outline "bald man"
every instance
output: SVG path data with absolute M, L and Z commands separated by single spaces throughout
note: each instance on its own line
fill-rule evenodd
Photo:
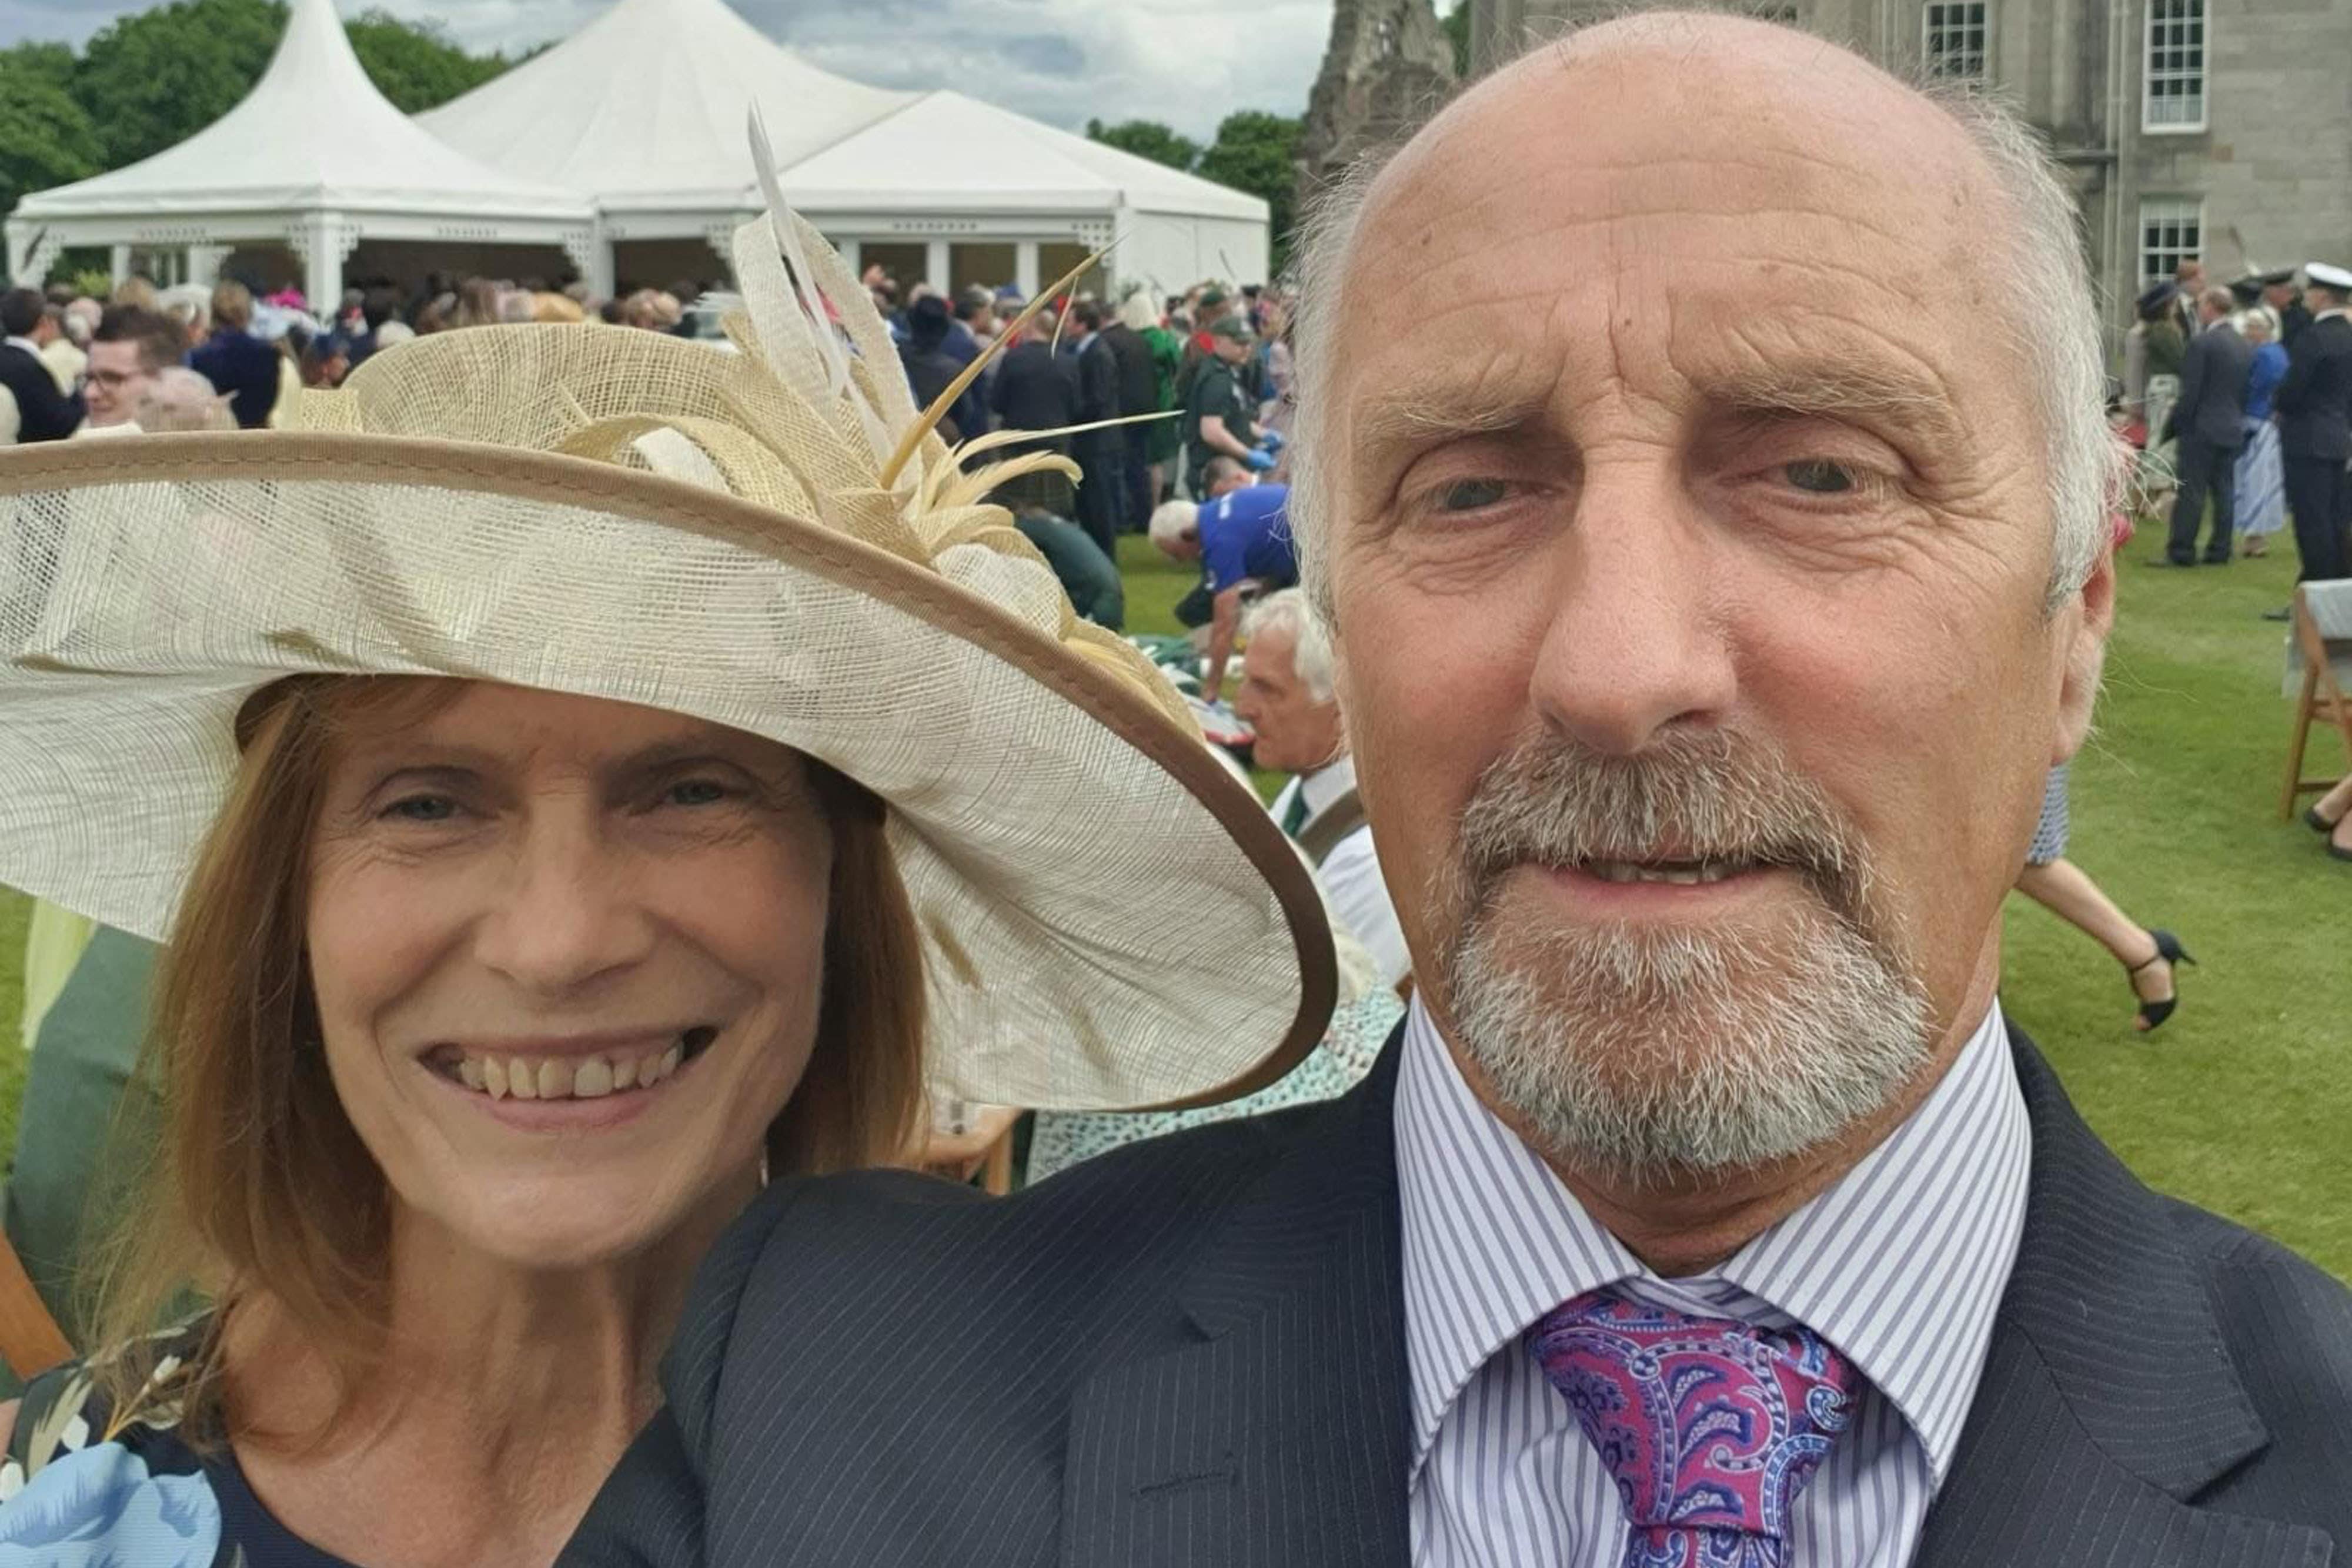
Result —
M 2032 841 L 2047 771 L 2083 744 L 2114 607 L 2107 510 L 2119 457 L 2105 425 L 2099 325 L 2066 188 L 2030 135 L 1984 105 L 1931 100 L 1830 44 L 1754 20 L 1653 15 L 1597 26 L 1483 80 L 1323 212 L 1304 242 L 1294 507 L 1306 591 L 1331 629 L 1360 791 L 1414 970 L 1413 1004 L 1376 1071 L 1343 1101 L 1129 1147 L 1001 1201 L 884 1174 L 772 1186 L 706 1267 L 664 1372 L 667 1404 L 593 1510 L 566 1561 L 581 1564 L 1547 1568 L 2319 1568 L 2352 1532 L 2352 1295 L 2279 1246 L 2139 1186 L 2079 1119 L 2048 1065 L 1999 1003 L 2001 904 Z

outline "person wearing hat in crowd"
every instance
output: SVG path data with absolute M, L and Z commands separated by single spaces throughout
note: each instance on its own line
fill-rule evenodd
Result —
M 2263 302 L 2277 314 L 2281 325 L 2276 341 L 2289 346 L 2311 322 L 2312 313 L 2302 298 L 2301 291 L 2295 282 L 2295 269 L 2290 267 L 2276 270 L 2261 275 Z
M 658 1395 L 654 1367 L 702 1250 L 768 1181 L 899 1159 L 930 1095 L 1083 1111 L 1245 1095 L 1289 1071 L 1318 1039 L 1335 993 L 1331 936 L 1308 876 L 1255 800 L 1213 759 L 1175 694 L 1135 649 L 1075 617 L 1049 573 L 889 374 L 887 332 L 842 260 L 782 204 L 737 233 L 743 351 L 612 328 L 490 327 L 425 340 L 362 368 L 348 392 L 299 396 L 286 432 L 19 455 L 0 484 L 0 879 L 169 945 L 154 990 L 163 1127 L 92 1353 L 34 1383 L 0 1469 L 0 1561 L 339 1568 L 352 1563 L 547 1564 Z M 211 1304 L 187 1324 L 149 1335 L 167 1302 L 193 1285 Z
M 2315 261 L 2306 267 L 2305 300 L 2313 309 L 2313 322 L 2288 347 L 2289 367 L 2274 395 L 2280 423 L 2285 487 L 2300 559 L 2298 580 L 2326 580 L 2352 576 L 2352 559 L 2347 559 L 2347 532 L 2352 526 L 2352 477 L 2347 477 L 2347 462 L 2352 460 L 2352 319 L 2347 319 L 2347 303 L 2352 300 L 2352 270 Z M 2270 619 L 2286 620 L 2284 611 L 2265 612 Z
M 1203 472 L 1213 458 L 1228 457 L 1253 472 L 1269 471 L 1276 461 L 1271 453 L 1261 449 L 1256 422 L 1258 406 L 1244 386 L 1243 369 L 1250 358 L 1252 343 L 1247 325 L 1236 315 L 1221 316 L 1205 332 L 1210 352 L 1194 366 L 1185 397 L 1181 428 L 1186 449 L 1185 484 L 1189 492 L 1197 497 L 1207 494 Z
M 907 311 L 907 340 L 898 347 L 917 406 L 927 408 L 955 382 L 971 358 L 958 360 L 946 347 L 953 323 L 946 301 L 938 296 L 925 296 Z M 941 434 L 951 444 L 987 434 L 988 415 L 977 381 L 966 385 L 950 405 Z
M 2124 404 L 2127 419 L 2139 428 L 2141 445 L 2137 490 L 2153 506 L 2160 506 L 2169 489 L 2169 466 L 2161 453 L 2177 393 L 2187 344 L 2175 315 L 2176 286 L 2168 279 L 2150 286 L 2135 301 L 2135 321 L 2126 335 L 2124 348 Z
M 2198 564 L 2197 536 L 2206 522 L 2209 499 L 2212 520 L 2203 559 L 2207 565 L 2228 564 L 2235 544 L 2235 468 L 2245 440 L 2245 393 L 2252 365 L 2253 349 L 2231 325 L 2231 297 L 2227 289 L 2211 287 L 2196 301 L 2200 326 L 2184 359 L 2179 397 L 2167 419 L 2163 438 L 2177 442 L 2179 453 L 2179 479 L 2164 563 L 2183 568 Z

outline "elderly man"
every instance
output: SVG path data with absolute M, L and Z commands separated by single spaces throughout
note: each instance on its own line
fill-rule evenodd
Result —
M 1312 591 L 1331 618 L 1358 774 L 1415 967 L 1416 1003 L 1381 1066 L 1345 1101 L 1141 1145 L 994 1203 L 887 1174 L 773 1186 L 706 1266 L 665 1371 L 668 1402 L 585 1521 L 572 1563 L 889 1564 L 1930 1568 L 2318 1567 L 2352 1532 L 2352 1293 L 2270 1242 L 2141 1187 L 2080 1121 L 2046 1062 L 2000 1013 L 2000 903 L 2028 850 L 2048 768 L 2083 742 L 2114 603 L 2101 352 L 2072 201 L 2030 137 L 1975 102 L 1929 100 L 1829 43 L 1748 19 L 1648 16 L 1596 26 L 1477 83 L 1316 225 L 1300 302 L 1298 522 Z M 1993 299 L 2031 300 L 2032 330 L 1985 332 Z
M 1410 972 L 1411 961 L 1396 912 L 1384 882 L 1337 699 L 1332 649 L 1301 590 L 1278 591 L 1255 605 L 1247 619 L 1242 684 L 1233 706 L 1255 734 L 1252 758 L 1256 768 L 1293 775 L 1269 809 L 1312 864 L 1334 912 L 1372 956 L 1388 986 L 1399 985 Z
M 1202 690 L 1213 699 L 1219 695 L 1238 634 L 1244 597 L 1294 586 L 1300 577 L 1287 512 L 1289 486 L 1253 482 L 1249 472 L 1231 458 L 1212 459 L 1197 479 L 1206 498 L 1199 504 L 1171 499 L 1155 510 L 1147 528 L 1151 542 L 1171 559 L 1201 562 L 1202 582 L 1175 607 L 1179 621 L 1189 626 L 1207 625 L 1207 672 Z

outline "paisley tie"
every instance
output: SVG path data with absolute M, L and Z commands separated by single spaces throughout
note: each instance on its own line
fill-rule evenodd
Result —
M 1787 1568 L 1790 1507 L 1850 1417 L 1858 1376 L 1846 1360 L 1809 1329 L 1763 1330 L 1736 1321 L 1699 1318 L 1598 1292 L 1578 1297 L 1538 1321 L 1528 1340 L 1549 1381 L 1566 1397 L 1615 1481 L 1632 1525 L 1624 1568 Z

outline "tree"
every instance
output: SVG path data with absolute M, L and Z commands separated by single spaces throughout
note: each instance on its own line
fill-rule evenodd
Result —
M 1089 139 L 1180 171 L 1191 171 L 1202 154 L 1201 145 L 1160 122 L 1137 120 L 1106 127 L 1100 120 L 1088 120 L 1086 133 Z
M 448 39 L 435 24 L 414 25 L 377 9 L 346 25 L 354 49 L 372 80 L 403 113 L 415 114 L 439 106 L 500 75 L 509 64 L 502 55 L 473 56 Z
M 1213 143 L 1201 155 L 1195 172 L 1206 178 L 1265 199 L 1270 205 L 1274 273 L 1279 274 L 1286 262 L 1294 217 L 1296 172 L 1293 162 L 1303 124 L 1300 119 L 1245 110 L 1227 116 L 1220 124 Z
M 286 9 L 272 0 L 176 0 L 172 4 L 118 20 L 90 38 L 75 75 L 75 94 L 97 131 L 103 152 L 103 167 L 114 168 L 142 159 L 184 140 L 231 110 L 257 80 L 285 28 Z
M 73 61 L 70 52 L 55 46 L 26 46 L 0 52 L 0 212 L 11 211 L 26 193 L 88 177 L 102 168 L 100 141 L 88 116 L 68 90 Z
M 1470 35 L 1471 7 L 1468 0 L 1460 0 L 1454 9 L 1440 18 L 1440 26 L 1451 45 L 1457 80 L 1467 81 L 1471 74 L 1471 41 Z

